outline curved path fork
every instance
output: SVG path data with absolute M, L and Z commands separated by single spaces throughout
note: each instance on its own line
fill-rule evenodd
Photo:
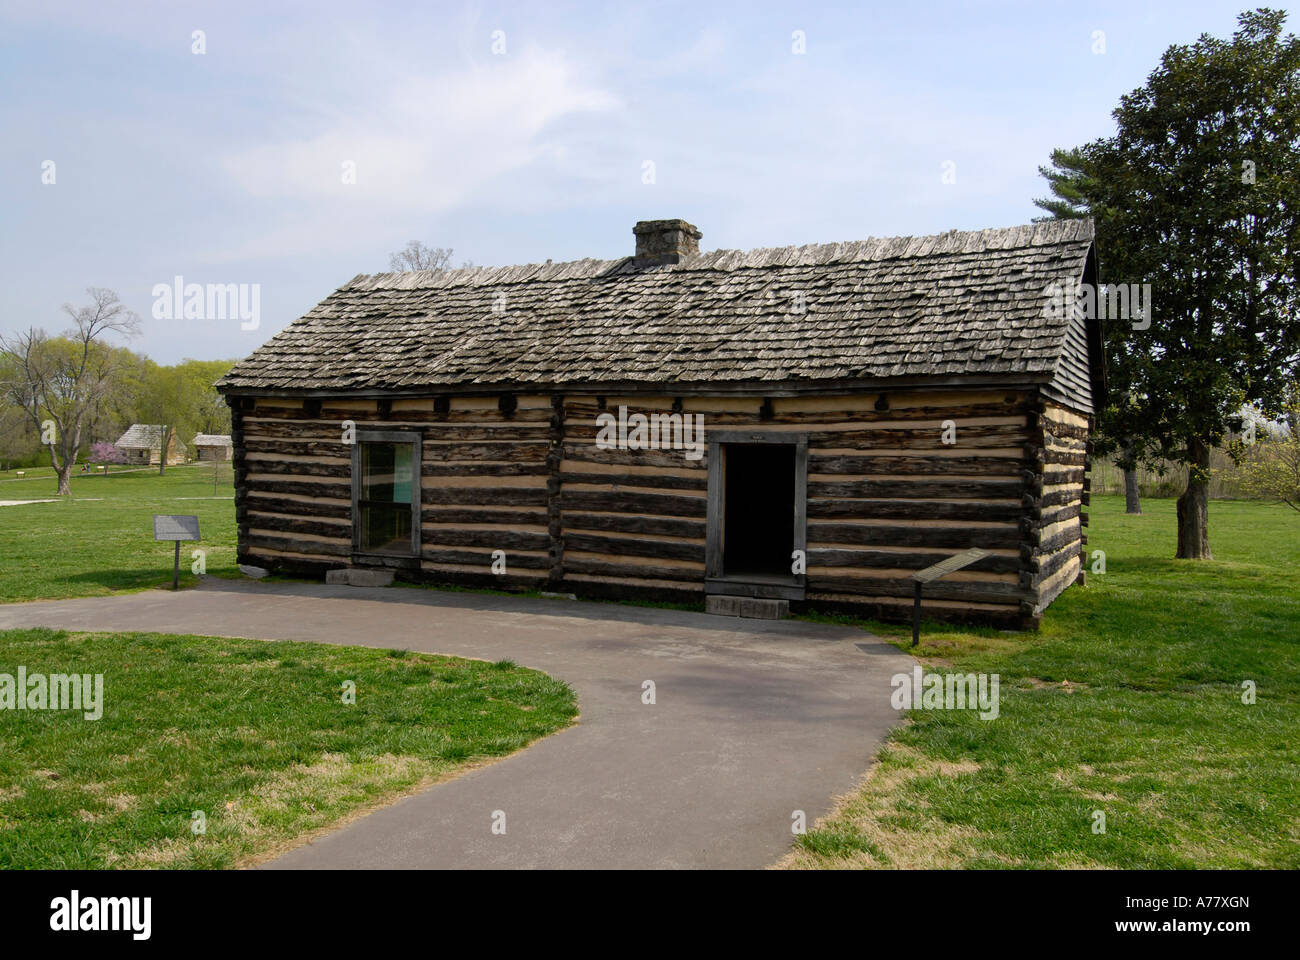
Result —
M 159 590 L 111 597 L 0 605 L 0 628 L 39 626 L 100 631 L 149 631 L 390 647 L 495 660 L 507 658 L 569 682 L 577 692 L 581 714 L 576 725 L 503 759 L 375 811 L 264 865 L 271 868 L 756 868 L 772 863 L 790 848 L 793 811 L 804 810 L 809 825 L 867 769 L 882 737 L 901 717 L 889 704 L 891 675 L 912 670 L 912 658 L 856 629 L 792 621 L 740 620 L 672 610 L 414 589 L 261 583 L 207 579 L 200 587 L 175 593 Z M 655 681 L 656 704 L 642 704 L 642 684 Z M 506 834 L 492 833 L 493 813 L 506 813 Z

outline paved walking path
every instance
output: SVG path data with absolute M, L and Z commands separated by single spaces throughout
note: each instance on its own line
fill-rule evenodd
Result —
M 382 808 L 267 865 L 286 868 L 763 867 L 790 848 L 792 812 L 803 810 L 810 825 L 868 767 L 882 737 L 899 718 L 889 703 L 891 675 L 911 670 L 912 658 L 852 628 L 788 621 L 751 621 L 652 608 L 397 588 L 379 589 L 207 579 L 200 587 L 175 593 L 161 590 L 111 597 L 0 605 L 0 628 L 39 625 L 75 629 L 156 631 L 403 648 L 495 660 L 508 658 L 566 681 L 578 691 L 580 722 L 512 756 Z M 655 682 L 655 704 L 642 704 L 643 681 Z M 506 834 L 492 833 L 494 811 L 505 812 Z

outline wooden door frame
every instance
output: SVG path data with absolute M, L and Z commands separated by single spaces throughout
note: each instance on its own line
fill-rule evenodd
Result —
M 780 444 L 794 447 L 794 524 L 792 550 L 804 551 L 806 560 L 807 538 L 807 486 L 808 452 L 807 433 L 734 430 L 714 431 L 708 431 L 706 549 L 706 593 L 803 600 L 806 588 L 806 574 L 791 574 L 788 583 L 755 582 L 742 577 L 727 577 L 724 572 L 725 536 L 725 453 L 723 447 L 727 444 Z

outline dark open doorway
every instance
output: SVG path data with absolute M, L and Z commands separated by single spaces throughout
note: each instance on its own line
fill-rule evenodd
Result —
M 723 573 L 729 577 L 739 575 L 790 576 L 795 520 L 796 447 L 791 443 L 727 443 L 725 447 L 725 525 L 723 545 Z

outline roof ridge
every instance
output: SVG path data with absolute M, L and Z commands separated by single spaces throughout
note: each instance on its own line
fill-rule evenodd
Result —
M 613 259 L 586 258 L 569 261 L 455 268 L 450 269 L 359 274 L 339 289 L 355 291 L 436 289 L 557 281 L 644 272 L 730 271 L 748 269 L 768 269 L 784 266 L 810 266 L 905 259 L 1041 247 L 1093 239 L 1092 219 L 1062 219 L 975 230 L 950 230 L 935 234 L 886 237 L 869 236 L 862 240 L 739 249 L 719 249 L 686 256 L 679 262 L 648 267 L 637 265 L 632 257 Z

